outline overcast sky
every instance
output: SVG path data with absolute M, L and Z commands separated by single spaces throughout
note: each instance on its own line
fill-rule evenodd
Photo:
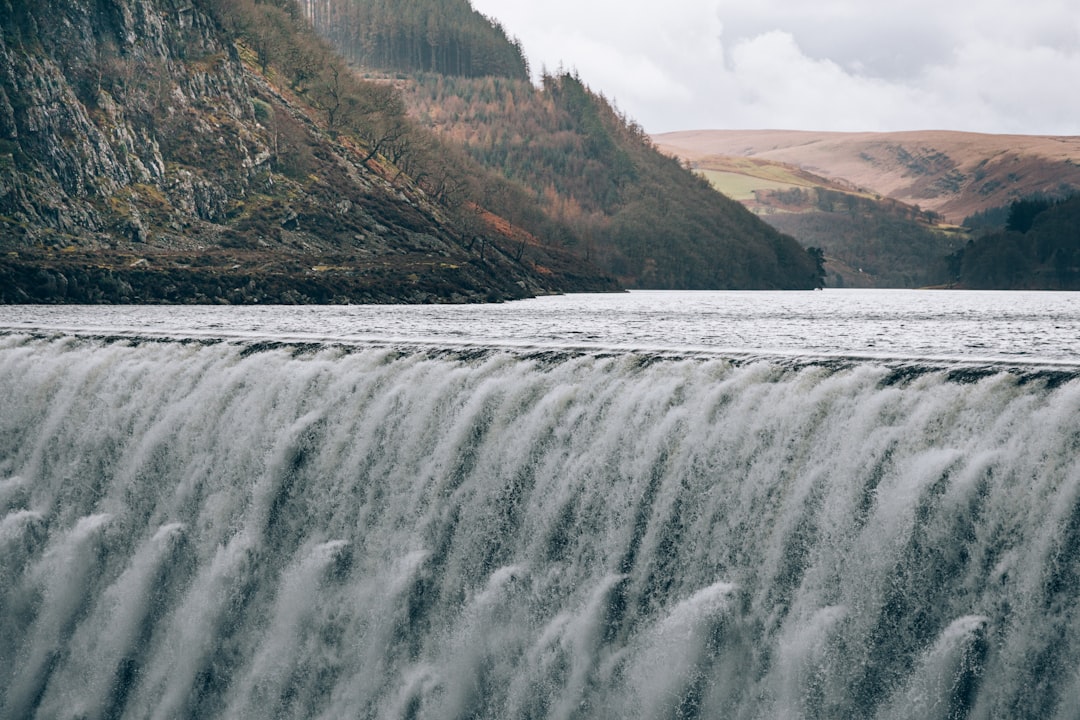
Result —
M 817 0 L 551 0 L 472 0 L 475 9 L 500 21 L 510 35 L 520 37 L 534 69 L 576 68 L 587 85 L 607 96 L 651 133 L 693 129 L 919 130 L 948 129 L 996 133 L 1080 135 L 1080 3 L 1076 0 Z

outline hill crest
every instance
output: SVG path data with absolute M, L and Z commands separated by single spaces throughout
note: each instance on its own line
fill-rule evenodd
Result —
M 942 130 L 881 133 L 858 133 L 770 130 L 690 130 L 652 136 L 660 150 L 697 163 L 713 156 L 750 157 L 792 165 L 834 181 L 845 182 L 878 194 L 937 213 L 955 224 L 980 211 L 1006 206 L 1015 199 L 1042 194 L 1057 197 L 1080 191 L 1080 137 L 1062 136 L 994 135 Z

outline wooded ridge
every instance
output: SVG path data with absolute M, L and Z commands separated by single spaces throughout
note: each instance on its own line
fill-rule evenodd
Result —
M 452 27 L 485 26 L 506 37 L 499 25 L 479 15 L 463 0 L 425 0 L 400 4 L 401 16 L 380 12 L 385 6 L 377 0 L 327 0 L 311 13 L 316 27 L 345 55 L 364 63 L 360 70 L 396 86 L 403 94 L 412 117 L 439 136 L 454 141 L 469 159 L 507 178 L 509 185 L 485 187 L 478 203 L 539 238 L 572 251 L 617 277 L 626 287 L 715 289 L 732 288 L 812 288 L 821 279 L 816 261 L 793 240 L 764 224 L 672 159 L 660 154 L 644 131 L 572 72 L 543 73 L 538 88 L 518 72 L 493 71 L 480 78 L 457 72 L 451 64 L 436 72 L 401 72 L 417 65 L 396 63 L 372 49 L 413 36 L 419 18 L 428 17 L 433 37 L 444 37 L 438 18 L 453 18 Z M 401 159 L 407 172 L 431 178 L 432 173 L 414 168 L 407 157 Z M 353 28 L 351 18 L 372 18 L 378 15 L 381 22 Z M 504 38 L 506 52 L 520 55 L 520 46 Z

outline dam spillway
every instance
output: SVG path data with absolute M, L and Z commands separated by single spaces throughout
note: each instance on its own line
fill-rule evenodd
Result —
M 513 350 L 200 341 L 6 332 L 0 343 L 0 716 L 16 718 L 669 718 L 835 718 L 1072 717 L 1080 702 L 1080 384 L 1067 373 L 1027 373 L 998 368 L 903 367 L 874 361 L 829 363 L 617 352 L 536 353 Z

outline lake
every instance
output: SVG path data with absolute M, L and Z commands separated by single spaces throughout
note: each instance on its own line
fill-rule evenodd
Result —
M 815 292 L 635 292 L 623 294 L 555 296 L 497 305 L 419 306 L 8 306 L 0 309 L 0 327 L 58 329 L 82 333 L 110 333 L 296 341 L 385 342 L 455 346 L 621 349 L 768 355 L 1041 363 L 1080 363 L 1080 293 L 880 290 L 827 290 Z

